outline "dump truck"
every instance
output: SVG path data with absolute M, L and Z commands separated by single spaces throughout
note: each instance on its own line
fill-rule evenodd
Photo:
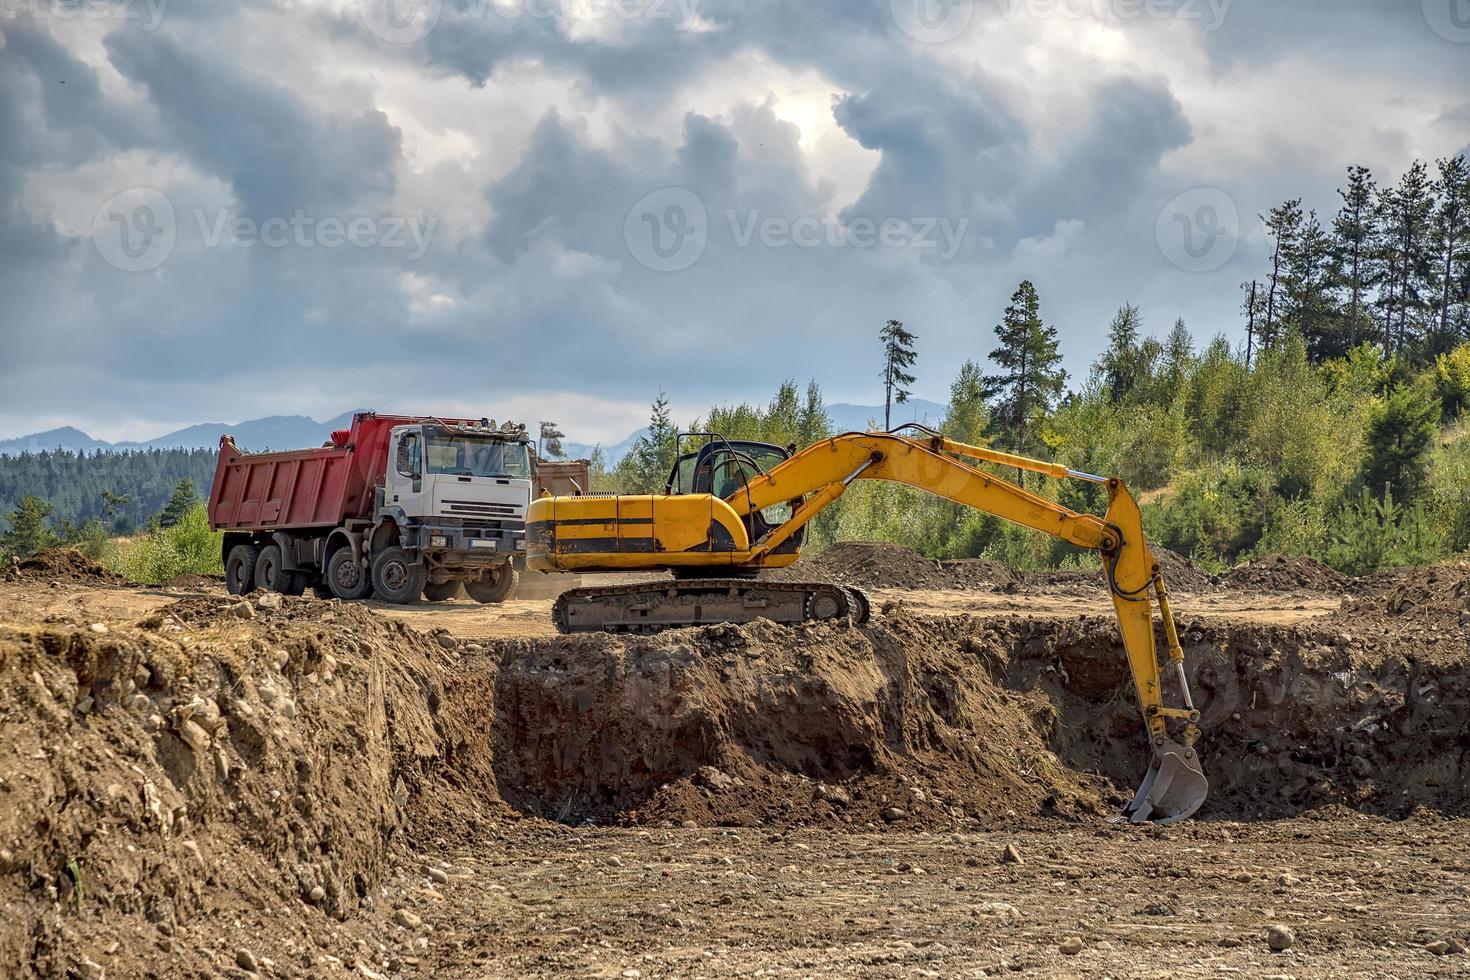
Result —
M 392 603 L 447 600 L 463 590 L 480 603 L 501 602 L 513 594 L 524 558 L 525 523 L 534 477 L 530 439 L 524 426 L 484 419 L 396 416 L 362 412 L 320 448 L 256 453 L 241 452 L 230 435 L 222 436 L 208 507 L 210 527 L 223 532 L 222 553 L 229 593 L 241 595 L 260 589 L 300 596 L 307 588 L 348 601 L 374 596 Z

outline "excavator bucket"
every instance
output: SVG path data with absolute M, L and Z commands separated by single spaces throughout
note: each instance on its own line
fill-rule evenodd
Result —
M 1156 739 L 1153 761 L 1134 798 L 1124 811 L 1124 817 L 1134 823 L 1150 822 L 1171 823 L 1186 819 L 1198 810 L 1208 795 L 1208 782 L 1199 764 L 1198 755 L 1193 749 L 1167 738 Z

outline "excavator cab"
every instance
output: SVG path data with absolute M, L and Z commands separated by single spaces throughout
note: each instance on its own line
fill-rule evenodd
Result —
M 670 495 L 710 494 L 728 501 L 738 496 L 754 480 L 790 458 L 792 450 L 767 443 L 745 440 L 729 440 L 716 433 L 683 433 L 676 438 L 680 446 L 687 439 L 706 439 L 699 449 L 679 454 L 665 487 L 665 493 Z M 782 502 L 752 512 L 744 519 L 750 541 L 760 541 L 770 530 L 790 520 L 796 502 Z M 796 534 L 778 550 L 796 552 L 804 539 L 804 529 Z

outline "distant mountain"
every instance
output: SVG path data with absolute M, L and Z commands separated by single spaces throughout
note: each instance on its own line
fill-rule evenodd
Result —
M 101 450 L 122 451 L 133 450 L 214 448 L 223 434 L 230 433 L 242 449 L 256 451 L 304 448 L 322 445 L 333 430 L 349 426 L 353 413 L 349 412 L 335 418 L 319 422 L 304 416 L 277 416 L 231 424 L 223 423 L 207 423 L 194 425 L 142 442 L 127 441 L 112 443 L 96 439 L 73 427 L 65 427 L 7 440 L 0 440 L 0 454 L 15 455 L 62 449 L 76 452 Z
M 835 433 L 869 430 L 871 420 L 877 428 L 882 429 L 883 407 L 837 403 L 826 406 Z M 946 409 L 943 405 L 922 399 L 912 399 L 908 402 L 892 406 L 892 425 L 914 421 L 937 427 L 943 419 Z M 621 441 L 601 447 L 606 467 L 612 468 L 631 450 L 636 441 L 648 431 L 646 427 L 636 431 Z M 590 458 L 594 445 L 563 439 L 563 450 L 568 458 Z
M 71 426 L 0 441 L 0 455 L 15 455 L 61 449 L 76 452 L 102 450 L 172 449 L 215 448 L 224 433 L 232 434 L 240 448 L 251 451 L 305 448 L 321 445 L 334 429 L 349 427 L 353 411 L 321 422 L 305 416 L 275 416 L 236 423 L 199 423 L 144 442 L 105 442 Z M 835 432 L 867 430 L 871 419 L 881 428 L 883 407 L 837 403 L 826 406 Z M 945 406 L 921 399 L 893 406 L 893 425 L 913 420 L 936 427 L 944 416 Z M 647 429 L 641 428 L 618 442 L 601 446 L 606 467 L 612 468 L 628 453 Z M 594 447 L 590 444 L 565 439 L 562 446 L 568 458 L 589 458 Z
M 869 431 L 871 421 L 876 429 L 883 429 L 883 405 L 871 406 L 836 403 L 825 406 L 832 421 L 834 432 Z M 891 413 L 892 425 L 915 421 L 937 428 L 946 413 L 946 406 L 922 399 L 915 398 L 903 403 L 893 405 Z

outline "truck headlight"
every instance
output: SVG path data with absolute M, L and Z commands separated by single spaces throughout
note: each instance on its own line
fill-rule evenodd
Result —
M 430 538 L 431 547 L 445 547 L 447 544 L 447 538 L 443 535 L 432 535 Z

